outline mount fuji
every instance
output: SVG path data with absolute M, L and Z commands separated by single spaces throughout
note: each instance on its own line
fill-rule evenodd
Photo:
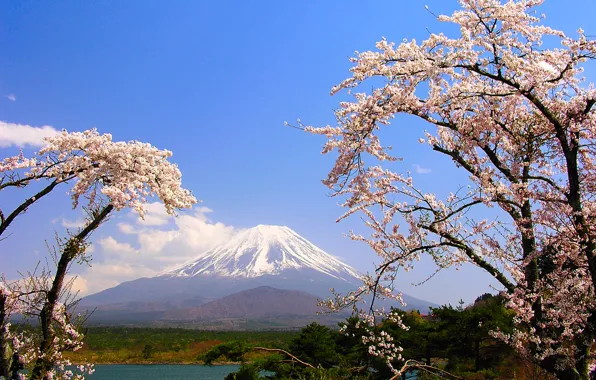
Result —
M 227 242 L 200 254 L 196 258 L 173 269 L 150 278 L 140 278 L 83 298 L 78 309 L 95 309 L 90 322 L 107 323 L 128 323 L 151 322 L 176 319 L 183 321 L 206 315 L 213 317 L 213 312 L 208 310 L 234 310 L 240 308 L 246 311 L 246 315 L 273 315 L 277 313 L 314 316 L 311 308 L 299 306 L 311 302 L 316 305 L 316 297 L 325 298 L 331 295 L 329 288 L 342 292 L 354 290 L 361 284 L 358 271 L 319 248 L 286 226 L 259 225 L 239 233 Z M 412 307 L 427 311 L 429 306 L 437 306 L 424 301 L 405 296 L 405 301 Z M 256 308 L 263 308 L 265 304 L 270 310 L 250 311 L 245 304 L 240 305 L 239 300 L 249 296 Z M 286 306 L 282 308 L 276 307 L 285 298 L 286 303 L 292 304 L 292 299 L 300 299 L 292 313 Z
M 254 278 L 266 275 L 282 275 L 288 271 L 313 270 L 337 280 L 348 282 L 354 282 L 360 276 L 354 269 L 328 254 L 305 239 L 289 228 L 284 226 L 259 225 L 237 235 L 228 242 L 204 253 L 197 258 L 171 271 L 162 274 L 161 276 L 184 278 L 200 276 L 217 276 L 233 278 Z

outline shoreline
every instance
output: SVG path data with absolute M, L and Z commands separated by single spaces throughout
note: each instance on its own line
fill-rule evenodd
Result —
M 101 365 L 189 365 L 212 366 L 237 365 L 243 364 L 240 362 L 215 362 L 210 365 L 208 365 L 203 362 L 180 362 L 176 363 L 168 362 L 136 362 L 132 363 L 124 362 L 118 362 L 96 363 L 88 363 L 80 362 L 74 363 L 70 364 L 73 366 L 93 364 L 94 366 Z

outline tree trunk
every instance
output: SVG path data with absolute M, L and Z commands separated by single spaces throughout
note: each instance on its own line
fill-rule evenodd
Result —
M 478 339 L 476 339 L 474 343 L 475 357 L 475 370 L 476 372 L 480 370 L 480 340 Z
M 10 370 L 12 362 L 12 353 L 9 344 L 7 336 L 7 331 L 5 331 L 6 317 L 6 296 L 0 293 L 0 376 L 9 379 L 10 377 Z
M 60 294 L 61 294 L 65 278 L 70 264 L 81 252 L 81 245 L 91 232 L 97 228 L 107 217 L 114 208 L 111 204 L 102 209 L 99 213 L 95 214 L 92 221 L 78 234 L 70 238 L 67 242 L 63 250 L 58 263 L 55 276 L 50 290 L 47 294 L 47 299 L 40 313 L 40 321 L 42 332 L 42 339 L 39 348 L 41 354 L 37 360 L 32 371 L 31 376 L 31 380 L 45 379 L 47 372 L 53 368 L 54 364 L 54 359 L 50 356 L 55 336 L 53 328 L 53 323 L 54 314 Z

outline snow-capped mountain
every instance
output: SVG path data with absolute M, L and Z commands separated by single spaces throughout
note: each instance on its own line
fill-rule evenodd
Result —
M 330 296 L 330 287 L 342 292 L 356 289 L 360 284 L 359 275 L 354 269 L 317 247 L 288 227 L 260 225 L 241 232 L 224 244 L 202 253 L 195 259 L 184 264 L 173 270 L 162 273 L 154 277 L 134 280 L 86 297 L 82 300 L 82 304 L 92 307 L 110 305 L 126 309 L 129 302 L 135 305 L 151 303 L 161 303 L 170 307 L 174 304 L 182 308 L 188 299 L 195 307 L 198 299 L 209 301 L 241 291 L 263 286 L 307 292 L 323 298 Z
M 226 296 L 226 309 L 236 308 L 231 302 L 245 296 L 230 297 L 235 294 L 251 294 L 268 300 L 251 301 L 257 308 L 284 297 L 273 297 L 255 289 L 277 289 L 272 293 L 286 294 L 284 302 L 294 302 L 289 294 L 308 293 L 314 298 L 325 298 L 331 295 L 330 288 L 343 293 L 354 290 L 361 285 L 358 273 L 352 268 L 314 245 L 289 228 L 282 226 L 260 225 L 241 232 L 226 243 L 198 255 L 196 259 L 183 264 L 175 269 L 150 278 L 140 278 L 86 297 L 78 304 L 81 310 L 96 309 L 91 318 L 92 322 L 116 324 L 123 323 L 151 323 L 166 320 L 173 316 L 204 315 L 200 305 L 220 305 L 212 302 Z M 404 296 L 410 307 L 427 310 L 430 303 Z
M 226 243 L 216 247 L 202 254 L 194 260 L 190 261 L 175 269 L 162 274 L 160 276 L 179 278 L 212 275 L 230 277 L 252 278 L 267 275 L 279 275 L 288 270 L 296 270 L 311 269 L 336 279 L 351 282 L 359 276 L 355 270 L 311 243 L 286 226 L 259 225 L 240 233 Z

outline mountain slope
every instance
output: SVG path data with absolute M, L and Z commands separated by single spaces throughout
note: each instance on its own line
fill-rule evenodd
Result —
M 214 319 L 224 317 L 229 318 L 250 318 L 272 316 L 305 315 L 315 316 L 318 309 L 317 304 L 318 298 L 311 294 L 299 291 L 278 289 L 267 286 L 262 286 L 230 295 L 217 300 L 206 303 L 197 307 L 169 311 L 164 314 L 163 320 L 193 320 Z

